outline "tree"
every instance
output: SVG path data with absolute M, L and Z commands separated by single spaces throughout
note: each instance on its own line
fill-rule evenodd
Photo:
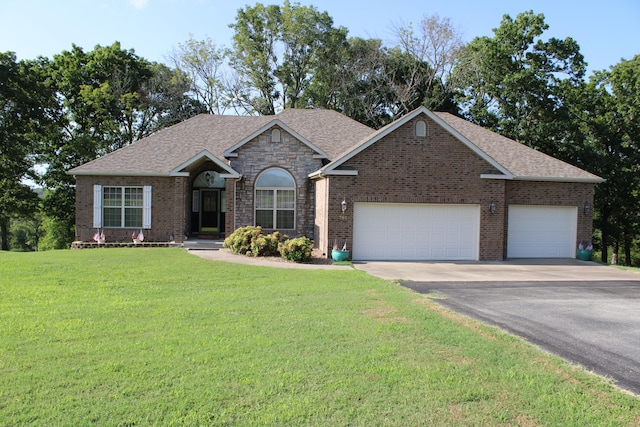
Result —
M 582 82 L 586 65 L 577 43 L 569 37 L 562 40 L 554 38 L 544 41 L 540 38 L 548 26 L 544 21 L 544 15 L 529 11 L 519 14 L 514 21 L 508 14 L 503 17 L 500 27 L 494 29 L 494 37 L 478 37 L 462 49 L 460 63 L 456 68 L 455 77 L 463 89 L 460 99 L 462 110 L 468 118 L 483 126 L 542 151 L 570 160 L 569 155 L 563 155 L 565 150 L 571 150 L 572 140 L 576 130 L 568 115 L 568 106 L 563 102 L 568 90 Z
M 46 148 L 42 160 L 48 167 L 42 181 L 47 189 L 43 202 L 44 214 L 65 225 L 71 230 L 75 220 L 75 199 L 74 178 L 66 174 L 68 170 L 129 144 L 152 133 L 160 128 L 177 122 L 203 111 L 197 103 L 184 96 L 189 84 L 177 74 L 163 65 L 151 63 L 137 56 L 133 50 L 124 50 L 118 42 L 108 47 L 96 46 L 93 51 L 87 53 L 77 46 L 54 57 L 49 66 L 49 73 L 57 91 L 57 96 L 65 115 L 56 138 Z
M 9 250 L 9 226 L 12 218 L 32 215 L 37 209 L 38 197 L 31 187 L 24 182 L 28 179 L 35 180 L 37 176 L 33 168 L 42 143 L 47 137 L 47 133 L 56 117 L 55 100 L 54 94 L 43 71 L 47 60 L 25 61 L 16 62 L 15 53 L 0 53 L 0 233 L 2 250 Z
M 333 28 L 333 20 L 326 12 L 321 13 L 311 6 L 302 6 L 298 3 L 292 5 L 286 0 L 282 7 L 275 5 L 265 6 L 259 3 L 252 7 L 247 6 L 244 10 L 239 10 L 235 22 L 230 27 L 234 29 L 234 48 L 231 55 L 233 67 L 238 75 L 238 79 L 231 89 L 233 102 L 250 114 L 273 114 L 284 108 L 306 108 L 305 92 L 309 87 L 316 71 L 346 40 L 346 28 Z
M 385 65 L 387 58 L 387 51 L 383 48 L 381 40 L 373 39 L 351 38 L 343 48 L 334 50 L 334 59 L 325 62 L 318 69 L 310 86 L 307 90 L 308 101 L 313 107 L 332 109 L 340 112 L 355 120 L 374 128 L 380 128 L 393 120 L 387 103 L 391 95 L 385 72 Z
M 631 264 L 631 246 L 640 235 L 640 135 L 640 107 L 637 96 L 640 90 L 640 55 L 632 59 L 620 62 L 609 71 L 602 71 L 595 73 L 591 80 L 580 89 L 581 102 L 574 102 L 577 117 L 587 138 L 583 157 L 588 158 L 593 171 L 607 180 L 596 187 L 596 206 L 595 225 L 601 232 L 602 261 L 607 263 L 609 246 L 613 247 L 613 261 L 617 258 L 619 245 L 623 246 L 627 265 Z
M 168 57 L 173 64 L 181 77 L 189 84 L 189 93 L 198 103 L 206 107 L 206 111 L 211 114 L 223 114 L 229 105 L 225 88 L 226 80 L 224 70 L 225 61 L 229 53 L 226 49 L 217 47 L 215 43 L 209 38 L 200 42 L 191 38 L 186 42 L 177 46 Z
M 407 103 L 407 107 L 402 108 L 402 113 L 413 110 L 413 98 L 419 98 L 420 104 L 436 110 L 452 110 L 452 95 L 457 83 L 453 77 L 453 71 L 457 64 L 460 52 L 464 45 L 461 32 L 454 26 L 449 18 L 441 18 L 436 14 L 429 16 L 424 15 L 418 24 L 418 32 L 414 31 L 412 23 L 395 26 L 394 30 L 397 46 L 402 54 L 396 56 L 402 59 L 406 84 L 402 86 L 396 96 L 401 104 Z

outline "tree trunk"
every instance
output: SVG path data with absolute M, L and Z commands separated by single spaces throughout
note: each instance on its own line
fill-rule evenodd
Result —
M 618 240 L 616 239 L 614 239 L 612 246 L 612 255 L 611 264 L 613 265 L 617 265 L 618 263 L 618 253 L 619 249 Z
M 1 250 L 6 251 L 10 250 L 9 249 L 8 238 L 9 238 L 8 233 L 9 229 L 8 224 L 5 220 L 0 223 L 0 230 L 1 246 Z
M 601 210 L 601 216 L 600 220 L 601 226 L 601 262 L 605 264 L 608 262 L 608 240 L 609 236 L 608 227 L 608 222 L 609 214 L 607 206 L 603 206 Z
M 624 240 L 624 248 L 623 248 L 625 256 L 625 266 L 629 266 L 630 267 L 632 265 L 631 260 L 631 242 L 629 237 L 626 237 L 629 235 L 625 235 Z

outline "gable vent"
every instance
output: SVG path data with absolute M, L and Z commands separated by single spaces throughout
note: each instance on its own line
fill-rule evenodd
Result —
M 271 133 L 271 142 L 276 143 L 282 142 L 281 141 L 281 131 L 278 129 L 273 129 Z

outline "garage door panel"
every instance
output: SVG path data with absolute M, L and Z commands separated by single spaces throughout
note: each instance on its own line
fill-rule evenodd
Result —
M 510 258 L 575 258 L 575 247 L 577 227 L 577 207 L 522 206 L 511 205 L 509 209 L 508 220 L 507 255 Z
M 478 260 L 479 222 L 479 205 L 441 205 L 366 203 L 355 203 L 354 208 L 354 227 L 353 260 Z

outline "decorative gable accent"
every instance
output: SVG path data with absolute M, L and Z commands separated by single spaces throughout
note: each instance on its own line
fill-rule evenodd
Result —
M 514 178 L 509 171 L 439 117 L 425 107 L 421 107 L 382 128 L 371 136 L 356 146 L 351 150 L 342 156 L 314 173 L 310 174 L 310 178 L 326 175 L 356 175 L 357 171 L 350 170 L 348 174 L 344 170 L 345 163 L 355 156 L 407 123 L 420 115 L 425 115 L 439 125 L 498 171 L 501 175 L 490 175 L 491 178 L 510 179 Z
M 216 157 L 207 150 L 204 150 L 181 164 L 172 170 L 169 175 L 172 176 L 189 176 L 189 172 L 184 170 L 203 160 L 209 160 L 222 169 L 225 172 L 219 175 L 223 178 L 228 178 L 237 179 L 241 177 L 241 175 L 227 164 Z
M 272 128 L 277 127 L 278 129 L 273 129 L 270 139 L 273 142 L 280 142 L 282 138 L 280 128 L 294 137 L 315 152 L 313 158 L 329 158 L 328 154 L 312 143 L 307 139 L 295 131 L 280 120 L 279 119 L 275 119 L 263 126 L 247 136 L 231 147 L 224 151 L 224 156 L 227 158 L 237 157 L 238 155 L 237 150 L 241 147 L 260 135 Z M 278 141 L 274 141 L 274 134 L 277 130 Z

